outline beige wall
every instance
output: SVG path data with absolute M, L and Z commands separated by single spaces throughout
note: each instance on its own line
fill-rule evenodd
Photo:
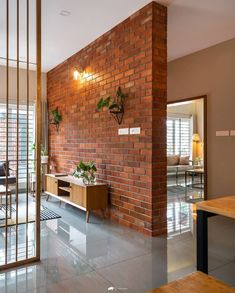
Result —
M 208 95 L 208 109 L 207 113 L 208 125 L 207 133 L 208 139 L 208 198 L 224 195 L 235 194 L 235 137 L 215 137 L 216 130 L 230 130 L 235 129 L 235 39 L 228 41 L 168 63 L 168 101 L 178 100 L 184 98 L 199 96 L 204 94 Z
M 9 70 L 9 92 L 10 100 L 11 100 L 13 104 L 16 99 L 17 92 L 16 89 L 17 79 L 16 68 L 10 67 Z M 4 66 L 0 66 L 0 103 L 1 101 L 5 104 L 6 94 L 6 67 Z M 23 103 L 26 99 L 26 89 L 27 75 L 27 71 L 24 69 L 20 69 L 20 103 Z M 29 81 L 30 87 L 29 86 L 30 98 L 30 102 L 34 102 L 36 95 L 36 72 L 31 70 L 30 73 L 29 77 Z M 44 72 L 42 75 L 42 98 L 45 99 L 47 94 L 46 91 L 46 75 Z

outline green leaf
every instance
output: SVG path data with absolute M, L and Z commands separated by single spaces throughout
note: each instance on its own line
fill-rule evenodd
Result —
M 104 108 L 105 107 L 109 107 L 109 105 L 111 97 L 110 96 L 105 99 L 101 98 L 98 103 L 97 105 L 97 109 L 100 110 Z
M 122 92 L 121 87 L 119 87 L 117 91 L 117 96 L 121 98 L 122 100 L 126 98 L 128 96 Z
M 97 170 L 94 162 L 89 162 L 87 166 L 88 166 L 88 170 L 92 170 L 96 172 Z
M 79 166 L 80 169 L 84 171 L 87 171 L 87 166 L 84 162 L 83 164 L 83 161 L 80 161 Z
M 103 105 L 103 98 L 101 98 L 98 103 L 97 106 L 97 108 L 98 110 L 102 109 Z
M 62 120 L 62 116 L 60 112 L 59 114 L 58 108 L 57 106 L 57 108 L 51 111 L 51 113 L 53 117 L 53 121 L 55 124 L 59 124 Z

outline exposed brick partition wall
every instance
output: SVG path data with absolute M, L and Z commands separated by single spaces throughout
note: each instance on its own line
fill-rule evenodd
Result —
M 166 35 L 167 11 L 165 7 L 153 2 L 143 8 L 48 73 L 48 95 L 49 111 L 57 107 L 62 112 L 63 120 L 58 134 L 54 126 L 50 126 L 49 137 L 49 148 L 50 154 L 57 167 L 57 171 L 71 173 L 79 160 L 95 161 L 98 168 L 98 179 L 108 183 L 111 187 L 110 192 L 111 207 L 110 214 L 112 218 L 120 223 L 150 235 L 162 234 L 166 232 L 166 146 L 165 142 L 166 94 Z M 124 93 L 128 94 L 125 105 L 125 112 L 123 122 L 120 127 L 107 111 L 97 112 L 96 105 L 100 97 L 114 96 L 119 85 Z M 74 67 L 83 65 L 91 75 L 86 79 L 74 82 L 72 74 Z M 118 136 L 118 128 L 141 127 L 141 135 Z
M 166 233 L 167 221 L 166 213 L 167 205 L 167 198 L 166 196 L 167 192 L 166 183 L 167 179 L 166 176 L 167 172 L 166 167 L 166 135 L 167 95 L 167 14 L 166 7 L 161 7 L 158 5 L 153 5 L 153 31 L 152 29 L 153 37 L 153 75 L 152 94 L 153 104 L 152 108 L 153 112 L 152 117 L 153 117 L 152 124 L 152 196 L 152 214 L 153 212 L 152 221 L 152 227 L 153 235 L 163 234 Z

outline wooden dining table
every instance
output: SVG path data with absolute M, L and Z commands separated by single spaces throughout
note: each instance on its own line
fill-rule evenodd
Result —
M 195 272 L 191 274 L 178 279 L 160 287 L 151 291 L 146 292 L 148 293 L 201 293 L 235 293 L 235 288 L 234 288 L 211 276 L 209 276 L 201 272 Z
M 230 196 L 222 197 L 214 199 L 204 201 L 197 203 L 197 270 L 208 274 L 208 218 L 214 216 L 218 216 L 218 215 L 227 217 L 235 219 L 235 194 Z

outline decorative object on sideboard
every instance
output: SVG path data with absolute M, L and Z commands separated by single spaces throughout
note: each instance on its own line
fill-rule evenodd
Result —
M 84 184 L 86 185 L 93 184 L 96 182 L 96 178 L 95 174 L 97 170 L 97 169 L 94 162 L 88 162 L 87 164 L 82 161 L 80 161 L 72 175 L 76 178 L 82 178 Z
M 101 110 L 104 108 L 108 108 L 109 111 L 111 115 L 112 115 L 119 125 L 122 123 L 124 112 L 124 102 L 127 97 L 127 95 L 122 92 L 121 87 L 119 87 L 116 94 L 115 98 L 114 98 L 111 103 L 111 96 L 110 96 L 105 99 L 101 98 L 98 103 L 97 105 L 97 109 L 100 110 Z
M 59 130 L 59 126 L 62 120 L 62 116 L 58 109 L 58 107 L 56 108 L 55 109 L 51 111 L 51 115 L 52 117 L 50 121 L 50 125 L 51 124 L 56 126 L 57 133 Z

